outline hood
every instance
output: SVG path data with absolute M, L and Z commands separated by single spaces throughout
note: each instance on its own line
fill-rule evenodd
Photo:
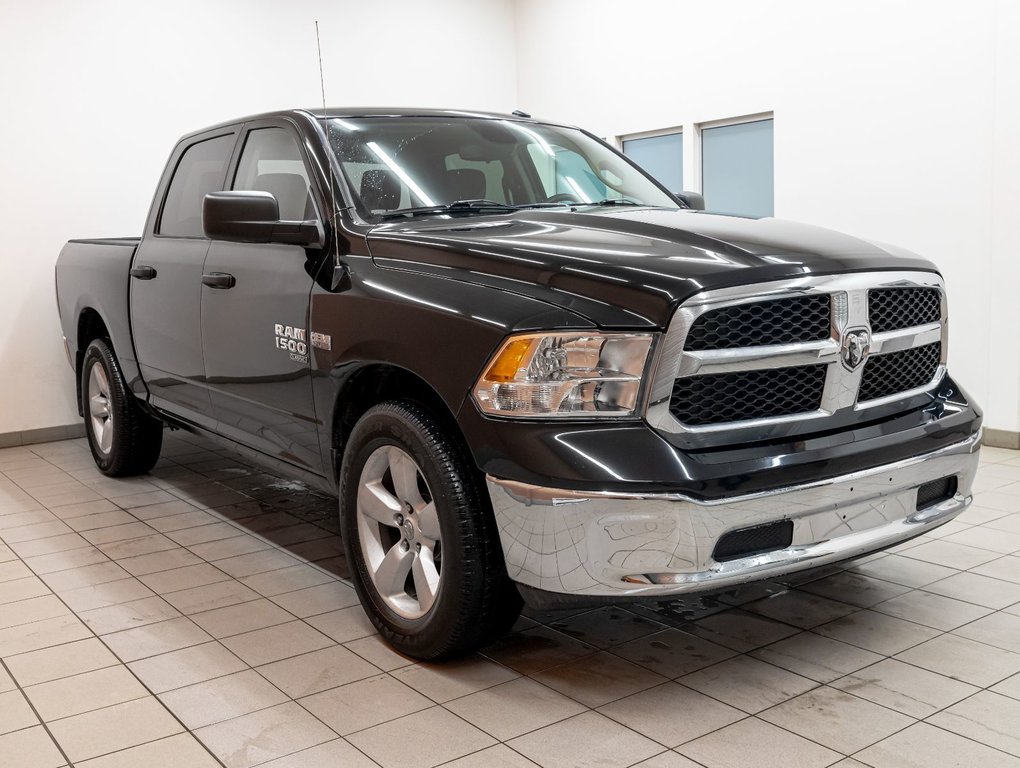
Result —
M 677 303 L 700 291 L 807 275 L 878 270 L 936 270 L 931 263 L 893 249 L 819 227 L 771 218 L 753 219 L 684 210 L 649 208 L 607 208 L 590 211 L 524 210 L 509 215 L 401 220 L 380 225 L 370 232 L 369 243 L 373 259 L 382 266 L 404 268 L 484 284 L 537 298 L 565 307 L 604 327 L 664 327 Z

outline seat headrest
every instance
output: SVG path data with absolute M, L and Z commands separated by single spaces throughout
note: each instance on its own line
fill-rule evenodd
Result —
M 257 175 L 255 181 L 255 189 L 268 192 L 274 195 L 278 202 L 281 220 L 298 221 L 312 217 L 307 214 L 310 204 L 309 188 L 306 181 L 301 175 L 288 173 L 269 173 Z
M 360 197 L 365 207 L 370 211 L 392 210 L 400 207 L 401 187 L 399 179 L 393 171 L 382 169 L 373 169 L 363 172 L 360 184 Z
M 449 201 L 480 199 L 485 197 L 486 187 L 486 179 L 484 174 L 481 170 L 473 169 L 455 169 L 446 171 L 445 177 L 446 183 L 446 194 Z

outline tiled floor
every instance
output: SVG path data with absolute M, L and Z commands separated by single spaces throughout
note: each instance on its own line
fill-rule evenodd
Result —
M 512 634 L 472 658 L 440 666 L 416 664 L 390 650 L 375 635 L 346 580 L 332 501 L 188 436 L 174 434 L 152 476 L 118 482 L 99 475 L 82 440 L 0 450 L 0 764 L 5 768 L 127 768 L 436 766 L 718 768 L 1020 766 L 1020 453 L 985 449 L 975 506 L 933 535 L 835 569 L 696 601 L 523 617 Z

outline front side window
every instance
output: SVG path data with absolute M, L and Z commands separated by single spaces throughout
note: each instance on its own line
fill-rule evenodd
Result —
M 205 195 L 222 189 L 226 168 L 235 140 L 234 135 L 227 135 L 198 142 L 190 146 L 181 156 L 166 194 L 156 233 L 165 236 L 203 238 L 204 234 L 202 223 L 202 206 Z
M 277 199 L 281 219 L 289 221 L 303 221 L 317 218 L 311 194 L 309 180 L 299 147 L 294 137 L 285 129 L 272 127 L 252 130 L 247 135 L 232 188 L 238 190 L 270 192 Z
M 371 216 L 394 214 L 410 208 L 448 206 L 459 202 L 484 200 L 502 206 L 521 207 L 566 204 L 581 206 L 618 204 L 678 207 L 668 194 L 617 153 L 579 130 L 506 119 L 423 117 L 365 117 L 327 120 L 331 146 L 364 214 Z

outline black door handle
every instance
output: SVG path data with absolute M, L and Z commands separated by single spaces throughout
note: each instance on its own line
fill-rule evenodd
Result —
M 228 289 L 234 287 L 236 280 L 234 276 L 227 273 L 214 272 L 208 273 L 202 275 L 202 283 L 207 286 L 217 289 Z
M 144 266 L 131 267 L 130 272 L 131 277 L 143 280 L 150 280 L 156 277 L 157 273 L 156 269 L 150 266 Z

